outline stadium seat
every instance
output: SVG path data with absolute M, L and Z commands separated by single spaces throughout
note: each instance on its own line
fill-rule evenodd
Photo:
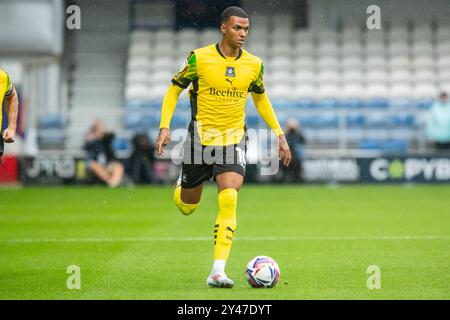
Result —
M 438 92 L 438 90 L 436 86 L 432 83 L 421 83 L 417 84 L 414 90 L 414 92 L 416 99 L 431 98 L 433 98 L 437 96 Z
M 387 98 L 374 96 L 374 97 L 369 98 L 366 104 L 366 105 L 368 108 L 381 109 L 387 109 L 389 106 L 389 101 Z
M 141 84 L 136 84 L 131 86 L 127 85 L 125 91 L 125 98 L 128 100 L 146 100 L 150 98 L 149 92 L 149 88 L 147 85 Z
M 374 139 L 362 139 L 359 143 L 359 148 L 363 150 L 377 150 L 381 151 L 382 149 L 382 141 Z
M 409 69 L 411 66 L 411 61 L 409 55 L 394 55 L 396 56 L 391 56 L 389 60 L 388 59 L 388 64 L 391 69 L 391 70 L 400 69 Z
M 413 95 L 413 91 L 412 86 L 408 83 L 401 82 L 397 81 L 393 81 L 390 87 L 389 97 L 392 99 L 407 98 L 412 96 Z
M 130 33 L 130 44 L 135 45 L 133 44 L 142 43 L 150 45 L 151 42 L 153 37 L 152 38 L 153 33 L 147 30 L 135 30 Z
M 340 103 L 338 99 L 336 98 L 330 97 L 326 97 L 321 99 L 317 102 L 317 106 L 320 108 L 330 109 L 337 108 L 340 106 Z
M 361 98 L 362 95 L 360 93 L 359 97 L 355 96 L 358 94 L 354 93 L 353 92 L 353 96 L 351 95 L 350 95 L 346 97 L 341 100 L 341 106 L 345 107 L 343 108 L 353 109 L 357 109 L 365 107 L 365 103 L 364 99 Z
M 362 44 L 358 40 L 354 41 L 350 41 L 343 42 L 343 43 L 340 49 L 341 55 L 344 59 L 347 56 L 351 55 L 360 56 L 362 55 L 363 49 Z
M 366 122 L 366 117 L 362 114 L 347 114 L 345 118 L 345 122 L 347 127 L 352 128 L 357 127 L 361 128 L 365 126 Z
M 407 141 L 399 139 L 390 139 L 381 143 L 381 149 L 384 154 L 402 154 L 406 153 L 408 149 L 408 145 Z
M 381 85 L 387 83 L 388 77 L 387 72 L 386 72 L 384 67 L 382 66 L 378 66 L 380 67 L 375 67 L 369 68 L 368 66 L 368 71 L 366 75 L 366 79 L 367 83 L 371 85 L 376 84 L 380 84 L 379 88 Z M 372 87 L 375 88 L 375 86 Z
M 141 114 L 139 113 L 127 113 L 123 118 L 123 125 L 125 129 L 131 129 L 136 128 L 141 126 Z
M 315 74 L 312 70 L 304 69 L 296 69 L 295 73 L 293 75 L 293 79 L 294 83 L 301 84 L 310 84 L 314 83 L 316 79 Z
M 388 89 L 385 81 L 383 82 L 369 82 L 367 88 L 367 97 L 370 98 L 386 98 L 388 95 Z M 381 72 L 380 74 L 380 79 L 381 77 Z
M 317 87 L 312 83 L 298 83 L 300 84 L 295 84 L 294 89 L 294 98 L 297 99 L 306 98 L 311 99 L 315 99 L 317 95 Z
M 298 98 L 295 100 L 295 104 L 297 108 L 306 109 L 313 109 L 317 107 L 317 105 L 314 99 L 305 95 L 306 96 Z
M 136 70 L 141 71 L 149 71 L 151 68 L 151 63 L 150 59 L 145 57 L 139 56 L 135 57 L 132 57 L 132 58 L 128 60 L 128 63 L 127 68 L 129 72 L 132 72 Z
M 126 76 L 126 84 L 128 85 L 141 84 L 145 85 L 149 82 L 150 78 L 150 74 L 148 70 L 142 69 L 144 70 L 140 70 L 136 69 L 136 70 L 129 70 Z
M 386 60 L 383 55 L 369 55 L 365 61 L 365 63 L 364 63 L 368 71 L 376 71 L 382 69 L 386 69 L 387 65 Z
M 400 95 L 399 97 L 395 97 L 391 98 L 389 102 L 390 104 L 390 108 L 396 110 L 405 109 L 409 109 L 413 107 L 414 105 L 414 100 L 410 98 L 409 98 L 412 94 L 412 92 L 409 92 L 408 95 Z
M 357 83 L 361 86 L 362 86 L 364 79 L 364 77 L 361 68 L 349 69 L 351 68 L 345 68 L 343 71 L 343 79 L 344 85 L 347 83 Z
M 341 93 L 339 86 L 335 84 L 331 83 L 328 84 L 326 83 L 320 85 L 318 91 L 317 90 L 317 95 L 320 99 L 327 98 L 332 98 L 337 99 L 340 97 Z
M 419 109 L 427 110 L 431 107 L 434 102 L 434 98 L 428 98 L 424 97 L 416 100 L 416 107 Z

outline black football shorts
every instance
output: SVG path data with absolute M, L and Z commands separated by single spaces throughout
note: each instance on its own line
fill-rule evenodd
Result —
M 193 188 L 202 184 L 202 183 L 211 179 L 222 173 L 229 172 L 235 172 L 245 177 L 246 167 L 246 157 L 248 138 L 246 131 L 239 143 L 226 146 L 205 146 L 200 143 L 200 139 L 194 139 L 195 134 L 193 127 L 193 122 L 191 122 L 186 139 L 183 145 L 183 157 L 181 179 L 181 186 L 184 188 Z

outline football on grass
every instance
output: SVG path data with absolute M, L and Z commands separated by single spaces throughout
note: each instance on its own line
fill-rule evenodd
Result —
M 279 279 L 280 275 L 280 270 L 278 265 L 275 260 L 269 257 L 265 256 L 257 256 L 248 263 L 245 272 L 247 281 L 251 287 L 258 288 L 270 288 L 274 287 L 277 283 Z

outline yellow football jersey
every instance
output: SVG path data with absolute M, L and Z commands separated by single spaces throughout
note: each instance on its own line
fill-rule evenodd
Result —
M 3 100 L 5 96 L 10 96 L 13 92 L 13 85 L 8 74 L 2 69 L 0 69 L 0 107 L 3 103 Z M 2 113 L 0 109 L 0 125 L 1 127 L 2 119 Z
M 189 94 L 192 113 L 192 120 L 196 122 L 200 138 L 203 145 L 226 145 L 239 143 L 245 132 L 245 105 L 249 92 L 263 93 L 265 89 L 263 83 L 263 64 L 261 59 L 242 49 L 237 57 L 225 57 L 221 52 L 217 43 L 192 51 L 185 64 L 173 78 L 172 83 L 186 89 L 191 84 Z

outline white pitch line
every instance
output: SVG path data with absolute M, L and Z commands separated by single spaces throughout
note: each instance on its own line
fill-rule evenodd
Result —
M 450 235 L 433 235 L 415 236 L 405 235 L 403 236 L 295 236 L 287 237 L 283 236 L 279 237 L 278 236 L 244 237 L 236 237 L 235 241 L 394 241 L 417 240 L 450 240 Z M 104 238 L 27 238 L 5 239 L 0 239 L 0 243 L 82 243 L 123 242 L 144 242 L 197 241 L 212 241 L 212 237 L 120 237 L 116 238 L 106 237 Z

